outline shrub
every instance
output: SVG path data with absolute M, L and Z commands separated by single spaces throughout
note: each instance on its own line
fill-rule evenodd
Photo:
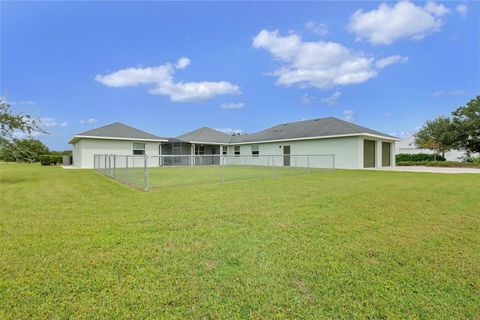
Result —
M 398 166 L 418 166 L 439 167 L 460 167 L 475 168 L 479 168 L 480 170 L 480 163 L 465 162 L 447 161 L 402 161 L 397 163 Z
M 397 163 L 402 162 L 407 162 L 411 161 L 414 162 L 418 162 L 435 161 L 435 154 L 430 154 L 420 153 L 418 154 L 397 154 L 396 157 L 396 161 Z M 436 157 L 436 161 L 445 161 L 446 159 L 440 155 L 437 154 Z
M 61 163 L 62 163 L 62 156 L 60 155 L 54 155 L 48 154 L 50 155 L 42 155 L 38 158 L 40 158 L 40 163 L 43 165 L 49 165 L 53 164 L 55 165 Z

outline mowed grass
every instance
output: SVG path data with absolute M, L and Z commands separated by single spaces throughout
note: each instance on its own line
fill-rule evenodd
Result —
M 332 169 L 323 169 L 300 167 L 276 167 L 244 165 L 218 166 L 220 165 L 205 165 L 207 166 L 159 167 L 148 167 L 146 172 L 148 189 L 161 188 L 218 182 L 216 183 L 249 179 L 257 179 L 275 177 L 281 177 L 306 174 L 316 171 L 323 171 Z M 116 169 L 100 170 L 99 172 L 131 186 L 143 190 L 145 186 L 145 172 L 144 168 L 114 168 Z
M 38 165 L 0 165 L 0 318 L 198 318 L 215 319 L 253 318 L 304 319 L 335 318 L 479 318 L 480 306 L 480 175 L 454 175 L 421 173 L 336 170 L 284 177 L 162 188 L 145 193 L 88 170 L 64 170 L 58 167 L 42 167 Z

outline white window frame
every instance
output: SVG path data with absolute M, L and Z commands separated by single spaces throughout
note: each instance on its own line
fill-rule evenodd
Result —
M 144 142 L 133 142 L 132 145 L 132 154 L 135 155 L 145 155 L 146 151 L 146 143 Z M 139 145 L 143 145 L 143 149 L 141 146 Z M 141 153 L 136 153 L 136 151 L 139 152 Z
M 234 146 L 234 155 L 235 157 L 239 157 L 241 154 L 241 150 L 240 146 Z M 237 150 L 238 148 L 238 152 Z
M 252 157 L 259 157 L 259 145 L 257 144 L 252 144 L 251 147 L 251 153 Z

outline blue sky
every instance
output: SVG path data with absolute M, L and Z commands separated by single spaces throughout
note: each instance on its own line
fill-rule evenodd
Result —
M 251 133 L 279 123 L 333 115 L 389 134 L 404 135 L 422 125 L 425 120 L 447 114 L 480 93 L 480 35 L 478 2 L 304 2 L 261 3 L 117 2 L 1 2 L 1 93 L 16 111 L 28 111 L 41 117 L 50 134 L 38 137 L 53 149 L 69 149 L 68 140 L 74 134 L 108 123 L 119 121 L 161 136 L 175 136 L 202 126 Z

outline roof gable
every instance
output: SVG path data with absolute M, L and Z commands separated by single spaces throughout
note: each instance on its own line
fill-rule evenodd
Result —
M 219 131 L 206 127 L 201 128 L 197 129 L 177 137 L 177 139 L 184 141 L 191 142 L 199 142 L 220 143 L 229 143 L 232 137 L 229 135 Z
M 72 143 L 76 138 L 109 138 L 113 139 L 118 138 L 118 139 L 153 140 L 166 141 L 168 138 L 163 138 L 149 133 L 126 125 L 118 122 L 116 122 L 104 126 L 83 132 L 75 135 L 70 142 Z

